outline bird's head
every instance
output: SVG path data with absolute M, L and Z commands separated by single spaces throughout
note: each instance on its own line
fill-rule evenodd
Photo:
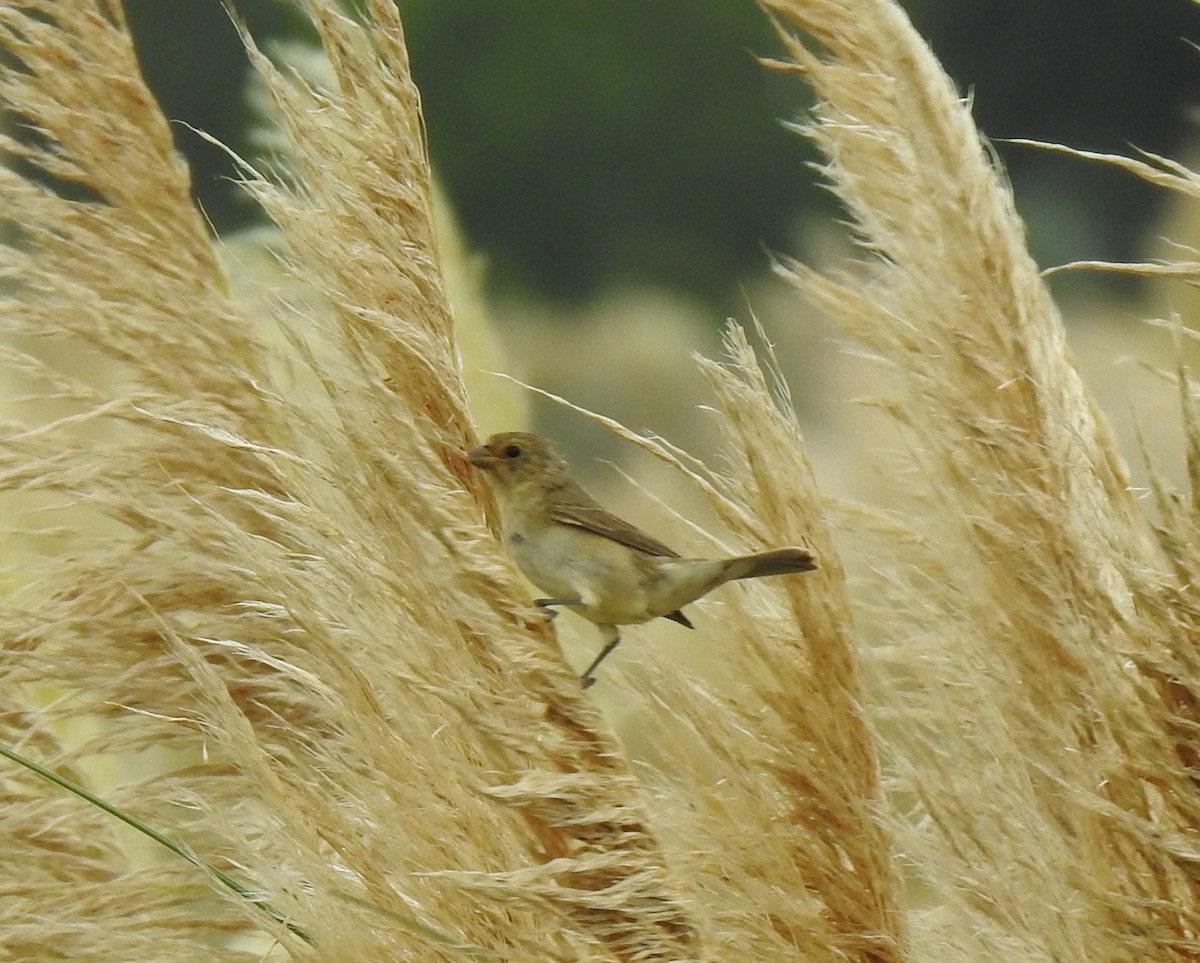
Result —
M 484 443 L 469 450 L 467 456 L 471 463 L 487 473 L 494 486 L 501 490 L 508 490 L 538 479 L 552 479 L 567 472 L 567 464 L 557 454 L 549 440 L 528 432 L 502 432 L 490 436 Z

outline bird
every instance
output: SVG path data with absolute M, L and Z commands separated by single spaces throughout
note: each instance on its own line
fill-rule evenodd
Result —
M 585 689 L 595 683 L 595 670 L 620 642 L 619 626 L 641 624 L 660 617 L 694 628 L 681 608 L 728 581 L 808 572 L 818 568 L 812 551 L 797 546 L 717 559 L 684 558 L 664 544 L 601 506 L 570 474 L 568 466 L 549 440 L 529 432 L 510 431 L 494 434 L 465 453 L 469 462 L 484 473 L 499 507 L 501 535 L 519 570 L 548 597 L 534 600 L 540 608 L 566 607 L 598 626 L 604 645 L 580 678 Z

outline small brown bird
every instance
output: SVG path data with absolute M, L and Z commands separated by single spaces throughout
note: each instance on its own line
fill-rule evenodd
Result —
M 582 676 L 585 688 L 595 682 L 593 672 L 620 641 L 617 626 L 666 617 L 692 629 L 681 607 L 730 580 L 806 572 L 817 567 L 810 551 L 793 547 L 716 560 L 681 558 L 675 551 L 606 510 L 570 477 L 567 465 L 546 439 L 526 432 L 497 433 L 467 453 L 470 462 L 486 472 L 500 508 L 503 537 L 522 573 L 552 597 L 535 600 L 539 606 L 568 606 L 598 626 L 606 644 Z

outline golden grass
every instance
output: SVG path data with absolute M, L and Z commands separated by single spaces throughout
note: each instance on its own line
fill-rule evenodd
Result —
M 895 479 L 912 500 L 903 533 L 881 527 L 871 548 L 874 567 L 861 616 L 887 645 L 881 658 L 883 711 L 898 800 L 909 797 L 913 812 L 896 826 L 899 840 L 934 909 L 914 917 L 914 944 L 941 959 L 1185 959 L 1197 952 L 1194 876 L 1176 845 L 1196 827 L 1197 803 L 1180 732 L 1197 678 L 1176 661 L 1194 648 L 1188 584 L 1165 569 L 1152 527 L 1136 505 L 1122 459 L 1066 348 L 1062 320 L 1030 256 L 1007 189 L 960 100 L 896 6 L 831 2 L 769 3 L 778 17 L 807 31 L 823 49 L 820 56 L 790 39 L 788 49 L 821 98 L 810 132 L 831 160 L 826 169 L 872 259 L 862 277 L 824 277 L 800 265 L 787 266 L 797 283 L 890 368 L 896 388 L 888 407 L 907 445 L 906 470 Z
M 22 233 L 5 249 L 6 271 L 20 283 L 7 318 L 13 365 L 42 391 L 66 397 L 79 413 L 41 424 L 13 419 L 0 469 L 4 490 L 39 494 L 55 512 L 78 505 L 103 522 L 71 533 L 66 552 L 41 564 L 4 606 L 6 738 L 57 768 L 113 753 L 177 752 L 140 782 L 111 788 L 127 808 L 239 874 L 313 937 L 315 950 L 236 900 L 163 916 L 164 938 L 112 936 L 130 930 L 129 912 L 164 891 L 178 904 L 199 901 L 206 881 L 171 864 L 141 868 L 97 813 L 78 817 L 89 841 L 75 852 L 41 831 L 58 810 L 86 808 L 24 778 L 10 784 L 31 803 L 4 808 L 5 837 L 33 839 L 26 858 L 4 861 L 10 886 L 34 872 L 55 874 L 64 897 L 40 936 L 69 959 L 168 959 L 172 941 L 216 954 L 229 930 L 269 932 L 285 954 L 333 959 L 462 958 L 462 952 L 337 897 L 339 891 L 501 957 L 570 955 L 567 948 L 607 945 L 623 959 L 686 959 L 694 933 L 625 761 L 527 601 L 481 519 L 479 482 L 459 452 L 473 436 L 434 242 L 428 169 L 397 16 L 389 3 L 372 4 L 370 32 L 321 3 L 310 7 L 338 85 L 322 91 L 278 72 L 258 54 L 292 147 L 289 180 L 273 184 L 248 173 L 249 187 L 284 231 L 291 268 L 326 300 L 322 318 L 280 317 L 293 356 L 280 360 L 262 319 L 248 319 L 231 300 L 163 119 L 140 81 L 118 6 L 81 2 L 4 9 L 4 42 L 21 64 L 3 79 L 4 101 L 44 132 L 43 143 L 5 145 L 86 192 L 86 200 L 9 172 L 3 178 L 5 209 Z M 62 342 L 87 359 L 85 375 L 72 378 L 45 359 Z M 321 392 L 299 392 L 281 372 L 303 364 Z M 62 724 L 83 718 L 94 728 L 72 739 Z M 111 877 L 96 908 L 95 864 Z M 223 951 L 228 958 L 259 958 L 253 947 Z M 5 951 L 28 957 L 27 943 L 8 942 Z M 9 908 L 15 921 L 30 918 L 25 904 Z
M 0 41 L 13 59 L 0 76 L 0 98 L 38 137 L 2 143 L 41 174 L 0 171 L 6 226 L 3 349 L 8 378 L 0 493 L 15 536 L 4 543 L 0 739 L 150 823 L 260 893 L 282 921 L 137 838 L 102 811 L 6 764 L 0 784 L 0 948 L 11 959 L 577 960 L 1185 960 L 1199 956 L 1195 854 L 1200 818 L 1194 774 L 1200 674 L 1196 651 L 1197 509 L 1156 478 L 1157 528 L 1141 514 L 1110 432 L 1070 359 L 1056 307 L 1026 250 L 1010 197 L 962 103 L 897 6 L 884 0 L 770 0 L 792 63 L 820 96 L 810 125 L 867 255 L 851 274 L 829 275 L 790 261 L 782 269 L 892 373 L 901 510 L 889 515 L 820 493 L 784 386 L 733 325 L 722 363 L 702 359 L 727 457 L 715 472 L 661 441 L 609 426 L 679 471 L 707 500 L 734 548 L 811 544 L 823 563 L 817 574 L 732 588 L 699 605 L 691 666 L 636 644 L 586 696 L 485 523 L 488 496 L 460 453 L 476 436 L 440 254 L 417 98 L 394 5 L 372 0 L 366 24 L 343 17 L 330 0 L 306 1 L 331 70 L 327 81 L 286 72 L 250 46 L 286 145 L 276 177 L 245 167 L 246 188 L 274 219 L 284 281 L 276 298 L 231 282 L 190 196 L 168 127 L 140 80 L 119 5 L 101 0 L 34 0 L 0 8 Z M 1193 487 L 1200 481 L 1200 421 L 1187 372 L 1179 371 Z M 1195 179 L 1169 164 L 1158 169 L 1185 191 Z

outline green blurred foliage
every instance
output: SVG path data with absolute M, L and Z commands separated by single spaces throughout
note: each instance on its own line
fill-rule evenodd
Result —
M 611 286 L 641 282 L 688 291 L 724 310 L 741 310 L 737 281 L 776 247 L 803 256 L 804 225 L 837 212 L 808 163 L 816 159 L 807 144 L 780 124 L 798 118 L 808 96 L 800 80 L 761 69 L 754 58 L 779 52 L 770 27 L 754 3 L 729 0 L 613 0 L 565 3 L 548 0 L 398 0 L 406 22 L 414 72 L 421 87 L 435 168 L 455 203 L 471 245 L 487 253 L 493 286 L 574 302 Z M 1200 57 L 1185 40 L 1200 40 L 1200 7 L 1185 0 L 910 0 L 906 7 L 962 89 L 970 91 L 981 127 L 990 137 L 1037 137 L 1097 150 L 1179 152 L 1191 133 L 1190 109 L 1197 103 Z M 219 0 L 126 0 L 145 71 L 169 116 L 205 130 L 241 152 L 249 150 L 243 94 L 247 70 L 236 33 Z M 1081 162 L 1000 144 L 1038 257 L 1046 265 L 1079 257 L 1130 257 L 1156 210 L 1157 195 L 1123 175 Z M 230 183 L 229 160 L 181 125 L 177 139 L 192 160 L 198 197 L 219 230 L 254 217 Z M 294 6 L 279 0 L 235 0 L 238 11 L 262 43 L 304 30 Z
M 693 0 L 608 0 L 604 4 L 530 0 L 500 4 L 487 0 L 402 0 L 416 76 L 423 94 L 435 165 L 458 205 L 467 233 L 494 257 L 497 281 L 531 285 L 558 298 L 588 293 L 616 278 L 688 288 L 707 297 L 720 296 L 745 268 L 763 261 L 761 244 L 783 244 L 797 212 L 817 201 L 803 163 L 814 157 L 806 143 L 781 128 L 779 117 L 796 117 L 805 95 L 802 85 L 760 68 L 754 55 L 775 52 L 778 45 L 764 16 L 750 3 L 698 3 Z

